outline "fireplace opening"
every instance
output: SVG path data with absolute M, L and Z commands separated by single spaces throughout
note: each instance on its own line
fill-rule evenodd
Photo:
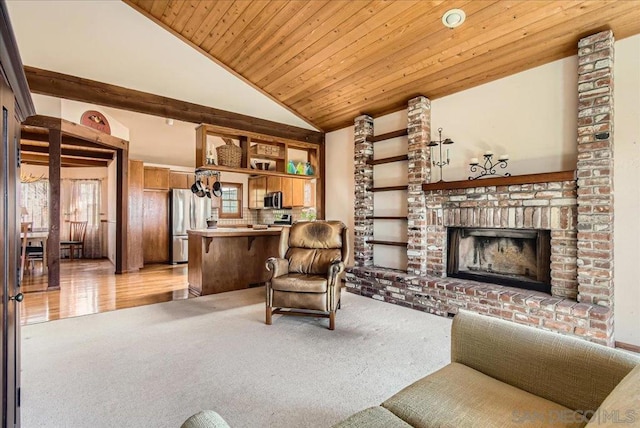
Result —
M 550 276 L 550 231 L 544 230 L 466 228 L 448 228 L 448 248 L 447 273 L 449 277 L 468 279 L 551 293 Z

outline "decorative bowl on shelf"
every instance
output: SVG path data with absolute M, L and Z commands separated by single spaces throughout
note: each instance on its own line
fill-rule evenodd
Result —
M 253 169 L 264 170 L 269 170 L 270 168 L 271 162 L 269 161 L 256 161 L 252 162 Z

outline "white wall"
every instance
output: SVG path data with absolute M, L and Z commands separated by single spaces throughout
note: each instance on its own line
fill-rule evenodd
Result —
M 499 155 L 510 154 L 508 171 L 514 175 L 571 170 L 575 169 L 577 156 L 577 57 L 573 56 L 552 63 L 432 101 L 431 121 L 432 139 L 436 139 L 438 126 L 443 128 L 443 138 L 451 138 L 455 143 L 449 146 L 451 165 L 443 168 L 444 181 L 466 180 L 470 174 L 468 163 L 470 158 L 480 156 L 488 149 Z M 640 82 L 640 35 L 616 42 L 615 85 L 615 232 L 616 340 L 640 346 L 640 287 L 636 270 L 640 245 L 640 225 L 636 219 L 640 208 Z M 327 218 L 342 220 L 353 229 L 353 127 L 349 127 L 326 134 L 327 199 L 326 208 Z M 374 167 L 375 186 L 406 184 L 406 164 L 398 164 Z M 402 215 L 400 191 L 383 195 L 377 192 L 374 197 L 375 213 L 379 215 Z M 406 127 L 406 110 L 374 119 L 375 135 Z M 403 263 L 402 252 L 376 246 L 374 256 L 375 264 L 394 267 Z M 375 144 L 374 159 L 398 154 L 406 139 L 397 139 L 391 142 Z M 376 239 L 380 236 L 401 240 L 405 231 L 376 221 L 374 232 Z M 438 168 L 433 168 L 432 181 L 440 180 Z
M 433 141 L 438 138 L 437 128 L 443 127 L 443 138 L 451 138 L 455 144 L 446 146 L 450 151 L 451 164 L 443 169 L 444 181 L 466 180 L 470 174 L 468 163 L 471 157 L 481 158 L 484 151 L 491 150 L 497 155 L 508 154 L 510 158 L 507 171 L 514 175 L 571 170 L 575 169 L 577 157 L 577 71 L 577 57 L 573 56 L 483 85 L 432 101 L 431 120 L 431 133 Z M 432 181 L 440 180 L 438 168 L 432 170 Z
M 614 85 L 614 184 L 615 193 L 614 244 L 615 318 L 615 340 L 640 346 L 640 282 L 638 275 L 640 248 L 640 224 L 638 217 L 640 206 L 640 35 L 619 41 L 615 44 Z

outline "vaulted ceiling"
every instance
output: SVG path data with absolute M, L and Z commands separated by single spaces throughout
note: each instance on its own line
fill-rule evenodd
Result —
M 408 98 L 420 94 L 434 99 L 558 59 L 576 54 L 578 38 L 605 29 L 612 29 L 617 39 L 640 33 L 640 0 L 600 1 L 552 0 L 489 1 L 481 0 L 459 1 L 371 1 L 359 0 L 267 1 L 225 0 L 213 1 L 123 0 L 129 5 L 269 96 L 326 132 L 353 124 L 353 118 L 362 113 L 377 115 L 404 108 Z M 452 8 L 464 9 L 467 21 L 455 30 L 444 27 L 441 21 L 443 13 Z

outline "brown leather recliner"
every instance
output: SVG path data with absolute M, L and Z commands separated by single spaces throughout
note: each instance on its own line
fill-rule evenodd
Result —
M 300 315 L 329 318 L 329 330 L 335 330 L 335 314 L 340 305 L 341 287 L 339 275 L 343 272 L 350 250 L 348 228 L 340 221 L 295 222 L 290 228 L 283 228 L 280 238 L 279 258 L 272 257 L 267 260 L 266 265 L 272 275 L 266 286 L 266 324 L 272 324 L 272 314 L 283 314 Z

